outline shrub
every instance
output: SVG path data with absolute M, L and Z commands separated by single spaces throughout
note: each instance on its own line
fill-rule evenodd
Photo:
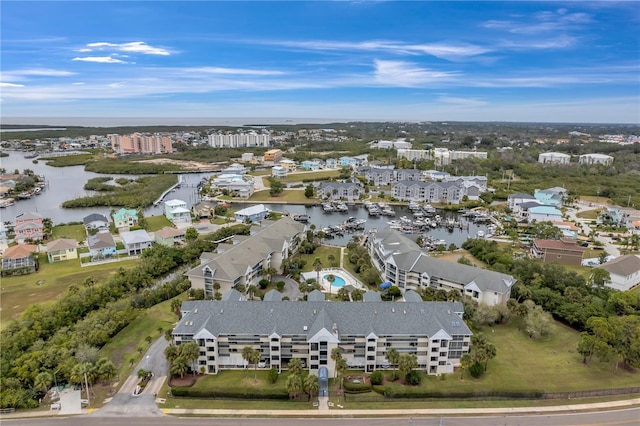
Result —
M 483 364 L 478 362 L 475 362 L 469 369 L 470 373 L 472 377 L 477 378 L 481 377 L 484 373 L 485 372 L 485 368 Z
M 383 373 L 380 371 L 376 371 L 372 373 L 370 377 L 370 381 L 372 385 L 381 385 L 383 381 L 384 377 Z
M 406 381 L 412 386 L 416 386 L 420 384 L 422 379 L 422 375 L 419 371 L 415 370 L 411 370 L 405 377 Z
M 279 377 L 279 375 L 278 370 L 274 367 L 273 367 L 269 370 L 268 375 L 268 379 L 271 384 L 275 384 L 277 381 Z
M 259 285 L 261 289 L 266 289 L 270 282 L 270 281 L 266 279 L 262 279 L 259 281 Z
M 282 292 L 283 291 L 285 286 L 285 282 L 281 281 L 280 281 L 276 283 L 276 287 L 278 291 Z
M 251 389 L 239 390 L 211 389 L 198 389 L 186 387 L 173 387 L 171 390 L 172 395 L 176 397 L 199 398 L 218 398 L 241 399 L 254 399 L 259 400 L 276 399 L 287 400 L 289 399 L 289 395 L 286 389 Z
M 371 390 L 371 384 L 369 383 L 353 383 L 347 380 L 345 380 L 343 384 L 343 386 L 345 393 L 363 393 L 370 392 Z

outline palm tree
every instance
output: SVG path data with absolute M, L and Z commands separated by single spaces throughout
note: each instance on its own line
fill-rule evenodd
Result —
M 464 380 L 464 370 L 470 368 L 471 366 L 474 362 L 473 358 L 470 353 L 467 353 L 463 354 L 460 360 L 461 374 L 460 380 Z
M 292 375 L 297 375 L 297 376 L 301 375 L 303 369 L 301 360 L 298 358 L 293 358 L 288 362 L 288 366 L 289 374 Z
M 414 354 L 404 354 L 399 357 L 398 364 L 398 369 L 404 378 L 405 376 L 418 366 L 417 361 L 417 356 Z
M 170 367 L 170 372 L 174 375 L 178 375 L 182 378 L 189 368 L 188 364 L 188 360 L 183 356 L 178 356 L 171 362 Z
M 334 370 L 334 377 L 337 377 L 337 371 L 338 373 L 337 366 L 338 360 L 342 359 L 342 355 L 340 349 L 338 347 L 331 349 L 331 356 L 330 354 L 331 359 L 335 362 L 336 366 Z
M 314 270 L 317 272 L 317 282 L 320 283 L 320 279 L 319 275 L 323 268 L 320 258 L 315 258 L 314 262 L 313 263 Z
M 104 357 L 99 359 L 96 363 L 97 373 L 99 378 L 103 380 L 110 381 L 112 377 L 116 375 L 117 370 L 115 366 L 112 361 Z
M 319 380 L 317 376 L 312 374 L 310 374 L 305 377 L 303 384 L 304 391 L 309 395 L 309 401 L 313 397 L 318 394 L 320 386 L 319 384 Z
M 179 298 L 175 298 L 171 300 L 170 305 L 171 311 L 177 315 L 179 318 L 181 314 L 181 308 L 182 302 Z
M 392 348 L 391 348 L 386 351 L 385 357 L 393 367 L 393 371 L 392 376 L 394 381 L 396 378 L 396 365 L 398 364 L 400 355 L 396 349 Z
M 302 382 L 300 376 L 296 374 L 289 374 L 286 381 L 286 388 L 290 398 L 295 398 L 300 392 L 302 388 Z
M 256 289 L 256 286 L 253 284 L 252 284 L 248 286 L 247 293 L 249 296 L 251 300 L 253 300 Z
M 254 364 L 254 383 L 257 383 L 257 367 L 262 355 L 261 356 L 261 352 L 257 349 L 254 349 L 250 354 L 248 360 L 250 363 Z
M 244 346 L 242 352 L 242 356 L 243 360 L 247 363 L 247 366 L 250 362 L 252 355 L 254 349 L 250 346 Z M 247 378 L 246 374 L 245 377 L 246 378 Z
M 44 371 L 35 376 L 34 383 L 34 387 L 33 385 L 34 390 L 46 392 L 53 380 L 52 374 L 48 371 Z

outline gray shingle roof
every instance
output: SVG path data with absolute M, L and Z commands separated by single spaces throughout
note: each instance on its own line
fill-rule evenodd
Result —
M 626 277 L 636 272 L 640 271 L 640 257 L 636 255 L 625 255 L 617 258 L 598 267 L 607 271 L 611 274 L 614 274 Z
M 377 335 L 390 335 L 407 334 L 432 336 L 442 329 L 450 335 L 472 335 L 471 331 L 456 313 L 463 311 L 462 303 L 456 302 L 331 302 L 276 301 L 272 302 L 202 301 L 183 302 L 181 311 L 185 313 L 175 329 L 173 334 L 194 334 L 204 328 L 215 336 L 227 334 L 244 334 L 269 335 L 274 332 L 280 335 L 305 334 L 310 338 L 323 328 L 331 331 L 335 323 L 340 334 L 359 335 L 366 335 L 373 330 Z
M 87 238 L 87 244 L 90 249 L 99 249 L 111 247 L 115 247 L 115 242 L 112 235 L 107 232 L 100 232 Z
M 109 219 L 104 215 L 103 214 L 93 213 L 83 218 L 83 222 L 85 226 L 95 221 L 99 221 L 107 223 L 109 223 Z
M 284 246 L 284 241 L 301 232 L 305 229 L 305 225 L 287 217 L 266 224 L 269 226 L 259 228 L 255 234 L 250 236 L 240 236 L 233 239 L 240 242 L 231 246 L 225 245 L 226 252 L 219 254 L 203 253 L 201 257 L 201 265 L 186 272 L 186 276 L 204 277 L 203 270 L 207 266 L 214 271 L 213 279 L 224 281 L 232 281 L 245 274 L 248 268 L 267 258 L 270 253 L 281 251 Z

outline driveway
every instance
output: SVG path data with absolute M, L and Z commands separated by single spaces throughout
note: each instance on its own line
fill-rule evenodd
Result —
M 101 409 L 95 411 L 88 416 L 97 417 L 138 417 L 161 416 L 163 415 L 156 405 L 156 396 L 160 389 L 166 379 L 168 368 L 168 364 L 164 356 L 164 350 L 169 344 L 163 337 L 153 343 L 141 361 L 132 372 L 113 399 Z M 137 396 L 132 396 L 138 382 L 137 373 L 139 369 L 149 370 L 153 372 L 153 377 L 142 393 Z
M 285 283 L 285 287 L 282 293 L 282 297 L 288 297 L 292 301 L 296 301 L 300 297 L 302 297 L 302 293 L 299 290 L 298 283 L 294 280 L 290 278 L 280 275 L 274 275 L 271 281 L 275 282 L 284 281 Z
M 588 236 L 592 231 L 591 227 L 587 224 L 587 220 L 577 217 L 577 214 L 584 211 L 597 209 L 605 206 L 599 205 L 591 205 L 587 203 L 577 203 L 575 209 L 571 208 L 567 209 L 567 213 L 571 221 L 579 223 L 582 233 Z M 614 245 L 611 239 L 601 236 L 594 238 L 603 244 L 603 249 L 610 255 L 616 257 L 621 256 L 620 250 L 618 245 Z

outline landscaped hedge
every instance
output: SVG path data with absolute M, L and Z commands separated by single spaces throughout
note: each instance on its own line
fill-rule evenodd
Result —
M 270 389 L 266 388 L 258 389 L 234 390 L 217 389 L 213 390 L 197 389 L 190 387 L 172 387 L 171 390 L 172 395 L 176 397 L 199 398 L 240 399 L 263 400 L 267 399 L 274 400 L 285 400 L 289 399 L 288 392 L 284 389 Z
M 347 380 L 345 380 L 343 384 L 343 386 L 345 393 L 363 393 L 370 392 L 372 388 L 371 384 L 369 383 L 352 383 Z
M 418 399 L 439 398 L 454 399 L 477 398 L 493 398 L 516 399 L 539 399 L 544 396 L 544 392 L 536 390 L 516 392 L 499 391 L 493 392 L 485 392 L 481 391 L 473 392 L 442 392 L 431 390 L 427 390 L 420 387 L 410 387 L 398 388 L 385 385 L 383 386 L 373 386 L 373 391 L 379 394 L 383 395 L 387 398 L 402 399 Z

